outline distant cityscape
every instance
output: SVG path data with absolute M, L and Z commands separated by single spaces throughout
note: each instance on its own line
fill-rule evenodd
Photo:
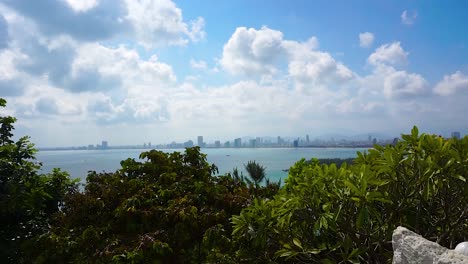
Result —
M 302 138 L 300 137 L 294 138 L 277 136 L 276 138 L 268 137 L 261 137 L 251 138 L 247 137 L 241 138 L 235 138 L 234 140 L 222 142 L 220 140 L 216 140 L 206 143 L 203 136 L 198 136 L 195 143 L 192 139 L 184 142 L 173 142 L 165 144 L 158 144 L 154 145 L 150 142 L 145 142 L 139 145 L 110 145 L 108 141 L 104 140 L 100 144 L 83 146 L 40 148 L 38 150 L 96 150 L 119 149 L 180 149 L 197 146 L 201 148 L 330 148 L 334 147 L 347 148 L 365 148 L 372 147 L 376 144 L 381 145 L 395 144 L 400 138 L 386 139 L 379 139 L 370 135 L 365 139 L 358 140 L 340 139 L 336 140 L 332 137 L 326 140 L 317 138 L 312 141 L 308 135 Z M 460 132 L 452 132 L 451 137 L 459 139 L 461 138 Z

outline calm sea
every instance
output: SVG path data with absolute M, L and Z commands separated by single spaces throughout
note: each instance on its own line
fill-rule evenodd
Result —
M 214 149 L 208 148 L 201 151 L 207 155 L 208 162 L 213 163 L 218 166 L 220 175 L 231 171 L 236 167 L 243 172 L 243 164 L 245 164 L 250 160 L 254 160 L 266 167 L 267 176 L 272 180 L 285 179 L 288 173 L 282 170 L 289 169 L 294 163 L 302 158 L 310 159 L 314 158 L 348 158 L 357 156 L 357 150 L 362 152 L 368 149 L 362 148 L 224 148 Z M 88 171 L 107 172 L 112 172 L 120 168 L 120 161 L 129 158 L 133 158 L 137 159 L 140 153 L 148 150 L 136 149 L 112 149 L 110 150 L 77 150 L 55 151 L 39 151 L 36 156 L 38 161 L 43 163 L 42 172 L 49 172 L 54 168 L 60 168 L 70 173 L 73 178 L 85 179 Z M 162 151 L 169 152 L 178 151 L 183 153 L 183 149 L 166 149 Z

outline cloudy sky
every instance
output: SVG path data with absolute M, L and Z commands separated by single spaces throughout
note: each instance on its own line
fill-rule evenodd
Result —
M 18 117 L 17 135 L 30 135 L 37 146 L 62 146 L 92 144 L 104 139 L 113 144 L 134 144 L 194 140 L 197 135 L 204 135 L 206 141 L 229 140 L 239 136 L 316 136 L 329 133 L 340 134 L 382 133 L 398 135 L 416 125 L 423 131 L 447 135 L 452 131 L 468 133 L 468 3 L 464 1 L 277 1 L 255 0 L 218 1 L 122 0 L 0 0 L 0 96 L 8 99 L 8 108 L 0 111 Z

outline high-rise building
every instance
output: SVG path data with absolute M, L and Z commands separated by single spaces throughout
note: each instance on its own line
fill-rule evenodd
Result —
M 306 142 L 309 143 L 310 141 L 308 133 L 306 136 Z
M 215 141 L 215 146 L 216 148 L 220 148 L 221 146 L 221 142 L 218 140 Z
M 226 141 L 224 144 L 224 147 L 228 148 L 232 145 L 230 145 L 230 141 Z
M 242 147 L 242 143 L 241 138 L 236 138 L 234 141 L 234 147 L 238 148 Z
M 108 147 L 108 142 L 106 141 L 102 141 L 101 149 L 102 148 L 103 149 L 107 149 Z
M 296 149 L 299 145 L 299 139 L 297 139 L 293 141 L 293 144 Z
M 256 139 L 250 139 L 249 144 L 251 148 L 256 148 L 257 147 L 257 143 Z
M 204 147 L 203 136 L 198 136 L 197 141 L 199 147 Z
M 452 138 L 460 139 L 461 137 L 461 136 L 460 132 L 455 131 L 451 133 Z

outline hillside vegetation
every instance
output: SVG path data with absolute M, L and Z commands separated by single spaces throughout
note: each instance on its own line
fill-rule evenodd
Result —
M 460 140 L 419 133 L 416 127 L 395 145 L 379 146 L 362 153 L 355 160 L 339 165 L 322 163 L 318 160 L 301 160 L 291 167 L 284 186 L 267 181 L 263 174 L 265 168 L 253 161 L 246 165 L 250 178 L 239 176 L 237 170 L 230 174 L 217 176 L 217 166 L 208 163 L 199 148 L 187 148 L 184 153 L 169 153 L 153 150 L 141 153 L 140 160 L 129 159 L 122 161 L 120 170 L 109 173 L 89 172 L 84 185 L 70 179 L 67 173 L 57 169 L 48 174 L 39 174 L 40 164 L 34 162 L 35 149 L 26 136 L 14 141 L 13 136 L 15 117 L 0 116 L 0 258 L 3 263 L 392 263 L 391 234 L 397 226 L 402 225 L 444 246 L 453 248 L 457 243 L 468 239 L 468 136 Z M 6 100 L 0 99 L 0 106 L 6 106 Z

